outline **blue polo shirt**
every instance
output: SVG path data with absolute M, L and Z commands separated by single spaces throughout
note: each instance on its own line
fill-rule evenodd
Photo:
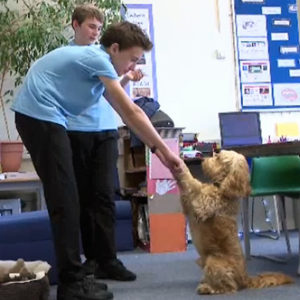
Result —
M 102 76 L 118 80 L 118 76 L 114 68 L 106 51 L 100 47 L 78 46 L 67 46 L 53 50 L 36 61 L 32 66 L 26 76 L 23 84 L 12 106 L 12 110 L 29 116 L 41 120 L 53 122 L 61 125 L 67 127 L 68 118 L 80 115 L 90 107 L 98 103 L 104 91 L 104 84 L 99 80 L 99 76 Z
M 88 108 L 78 116 L 69 116 L 67 124 L 67 130 L 73 131 L 92 132 L 97 132 L 105 130 L 116 130 L 118 125 L 117 123 L 116 114 L 114 110 L 107 100 L 103 97 L 101 97 L 98 103 L 93 105 Z
M 116 114 L 112 107 L 104 97 L 101 97 L 98 103 L 91 106 L 84 111 L 78 116 L 69 116 L 67 124 L 67 130 L 73 131 L 92 132 L 97 132 L 105 130 L 116 130 L 118 125 L 117 123 Z M 73 39 L 69 45 L 76 46 L 80 47 L 80 45 L 76 45 Z M 89 45 L 95 47 L 99 47 L 101 46 L 95 45 Z

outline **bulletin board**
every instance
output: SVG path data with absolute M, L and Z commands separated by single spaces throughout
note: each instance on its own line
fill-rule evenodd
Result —
M 298 27 L 297 4 L 297 0 L 234 0 L 236 44 L 237 58 L 239 74 L 239 80 L 241 95 L 241 106 L 242 110 L 272 110 L 276 111 L 285 110 L 300 110 L 300 60 Z
M 139 25 L 148 36 L 153 43 L 153 47 L 151 51 L 145 53 L 144 55 L 138 63 L 137 68 L 141 69 L 144 75 L 141 81 L 135 82 L 130 82 L 129 87 L 127 91 L 130 97 L 134 99 L 142 97 L 146 97 L 153 98 L 158 102 L 157 93 L 156 66 L 155 61 L 154 33 L 153 23 L 152 4 L 126 4 L 127 10 L 126 9 L 125 19 L 135 24 Z

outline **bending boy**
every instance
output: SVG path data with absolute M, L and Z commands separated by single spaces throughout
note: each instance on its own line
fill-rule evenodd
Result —
M 72 151 L 67 131 L 67 117 L 72 116 L 78 116 L 85 110 L 98 102 L 103 94 L 123 120 L 138 136 L 141 140 L 153 150 L 162 162 L 166 166 L 174 173 L 180 172 L 182 168 L 182 160 L 171 151 L 153 127 L 144 112 L 130 100 L 119 82 L 118 77 L 134 69 L 138 60 L 142 57 L 144 51 L 151 51 L 152 43 L 139 27 L 128 22 L 121 22 L 109 27 L 100 39 L 101 47 L 80 47 L 68 46 L 57 49 L 45 55 L 33 64 L 25 78 L 24 83 L 12 106 L 15 112 L 16 127 L 23 141 L 31 156 L 34 165 L 44 187 L 44 192 L 53 232 L 59 275 L 59 281 L 57 293 L 57 300 L 82 299 L 112 299 L 113 295 L 109 292 L 99 293 L 87 279 L 81 263 L 79 247 L 80 213 L 79 199 L 72 157 Z M 95 249 L 96 255 L 102 250 Z M 96 225 L 95 234 L 98 234 Z

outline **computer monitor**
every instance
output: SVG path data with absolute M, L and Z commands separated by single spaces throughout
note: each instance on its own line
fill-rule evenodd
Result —
M 219 119 L 221 138 L 221 144 L 224 149 L 228 148 L 235 147 L 260 144 L 262 143 L 261 130 L 259 114 L 258 112 L 227 112 L 225 113 L 219 113 Z

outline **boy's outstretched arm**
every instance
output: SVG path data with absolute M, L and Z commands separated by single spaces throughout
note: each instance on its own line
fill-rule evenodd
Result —
M 134 131 L 137 136 L 150 148 L 156 147 L 155 153 L 164 165 L 169 168 L 171 172 L 176 173 L 181 171 L 183 162 L 176 154 L 171 151 L 157 132 L 146 115 L 141 108 L 134 104 L 125 92 L 118 80 L 116 80 L 101 76 L 100 79 L 104 84 L 106 89 L 105 96 L 106 98 L 121 117 L 125 124 Z

